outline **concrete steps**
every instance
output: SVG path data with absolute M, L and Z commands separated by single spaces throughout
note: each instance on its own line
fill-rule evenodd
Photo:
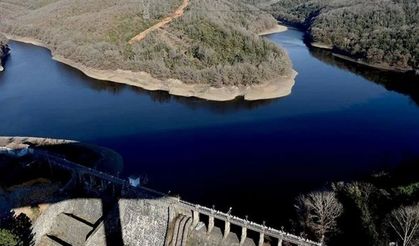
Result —
M 80 246 L 84 245 L 87 238 L 91 231 L 94 230 L 93 224 L 83 219 L 71 214 L 61 213 L 57 217 L 52 227 L 51 231 L 47 234 L 47 238 L 45 243 L 52 243 L 50 244 L 44 244 L 47 245 L 67 245 Z M 51 240 L 55 242 L 53 244 Z
M 43 236 L 40 242 L 37 246 L 67 246 L 70 245 L 66 243 L 61 241 L 62 240 L 57 240 L 56 238 L 46 235 L 44 236 Z
M 103 212 L 102 201 L 98 199 L 74 199 L 68 201 L 52 204 L 44 215 L 39 218 L 37 222 L 35 233 L 36 233 L 38 238 L 35 245 L 47 246 L 50 245 L 54 246 L 59 245 L 65 246 L 70 245 L 78 246 L 79 245 L 86 245 L 90 238 L 94 236 L 101 227 L 103 218 Z M 97 246 L 98 244 L 92 244 Z

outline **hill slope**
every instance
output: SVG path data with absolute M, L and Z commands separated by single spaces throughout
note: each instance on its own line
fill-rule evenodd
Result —
M 281 0 L 274 3 L 270 2 L 270 7 L 263 6 L 277 18 L 288 23 L 299 25 L 306 29 L 312 42 L 322 43 L 325 47 L 332 46 L 335 51 L 367 63 L 376 65 L 384 68 L 404 70 L 419 69 L 419 5 L 417 0 Z M 266 5 L 267 0 L 259 0 L 259 4 Z
M 290 61 L 285 52 L 273 44 L 254 34 L 276 25 L 276 21 L 270 15 L 256 11 L 254 7 L 243 3 L 239 0 L 191 0 L 183 15 L 160 28 L 149 33 L 140 42 L 128 42 L 134 37 L 170 15 L 182 4 L 182 0 L 29 0 L 16 2 L 11 0 L 0 0 L 0 31 L 10 35 L 32 38 L 40 41 L 53 51 L 54 55 L 68 59 L 74 62 L 93 69 L 108 70 L 122 69 L 136 72 L 143 71 L 160 80 L 177 79 L 187 84 L 201 84 L 215 87 L 232 86 L 251 86 L 286 77 L 293 77 Z

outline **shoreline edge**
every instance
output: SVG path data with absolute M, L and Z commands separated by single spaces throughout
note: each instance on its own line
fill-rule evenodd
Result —
M 170 79 L 162 80 L 154 78 L 151 74 L 144 72 L 135 72 L 127 70 L 102 70 L 88 67 L 80 63 L 75 62 L 71 60 L 57 55 L 45 44 L 38 40 L 32 38 L 16 36 L 5 33 L 3 33 L 9 40 L 13 40 L 19 42 L 26 43 L 45 48 L 50 50 L 53 60 L 65 64 L 78 70 L 87 76 L 94 79 L 113 82 L 137 87 L 151 91 L 166 91 L 170 94 L 175 96 L 194 97 L 210 101 L 230 101 L 243 96 L 245 101 L 251 101 L 273 99 L 283 97 L 290 95 L 295 82 L 295 78 L 298 74 L 295 70 L 291 69 L 288 75 L 279 77 L 275 79 L 251 86 L 235 86 L 213 87 L 209 85 L 201 84 L 188 84 L 176 79 Z M 273 29 L 267 30 L 271 33 L 285 31 L 286 27 L 279 25 Z

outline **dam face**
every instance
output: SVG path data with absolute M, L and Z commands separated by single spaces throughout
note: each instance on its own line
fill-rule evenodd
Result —
M 36 208 L 40 211 L 33 223 L 32 229 L 35 245 L 83 245 L 94 246 L 109 245 L 162 246 L 206 245 L 210 246 L 239 245 L 280 245 L 284 242 L 294 245 L 303 245 L 312 246 L 321 244 L 306 239 L 234 216 L 230 211 L 224 212 L 187 202 L 175 197 L 141 186 L 132 186 L 129 181 L 94 169 L 96 160 L 89 158 L 91 168 L 71 160 L 78 155 L 74 150 L 89 152 L 91 156 L 110 156 L 114 160 L 118 160 L 117 154 L 110 150 L 97 146 L 85 145 L 74 141 L 36 138 L 0 138 L 0 155 L 7 155 L 15 159 L 13 164 L 27 173 L 38 171 L 51 175 L 46 177 L 55 177 L 59 173 L 61 178 L 51 182 L 49 186 L 58 188 L 49 192 L 43 192 L 31 186 L 25 188 L 26 196 L 22 197 L 19 189 L 11 191 L 6 197 L 12 210 L 19 211 Z M 248 237 L 248 232 L 258 236 L 252 238 Z M 232 226 L 239 228 L 238 232 L 231 230 Z M 71 156 L 65 156 L 70 148 Z

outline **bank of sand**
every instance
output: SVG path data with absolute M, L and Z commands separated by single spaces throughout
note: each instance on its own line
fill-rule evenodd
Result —
M 392 66 L 385 64 L 375 64 L 366 62 L 361 59 L 357 59 L 352 57 L 340 54 L 333 52 L 333 47 L 334 46 L 325 44 L 318 42 L 313 42 L 309 44 L 313 47 L 325 50 L 330 51 L 333 56 L 343 60 L 347 61 L 361 65 L 381 70 L 394 72 L 401 73 L 411 72 L 415 72 L 413 68 L 409 67 L 398 67 Z
M 392 66 L 385 64 L 375 64 L 364 62 L 364 61 L 360 59 L 356 59 L 351 57 L 336 53 L 332 53 L 333 56 L 340 59 L 354 63 L 373 68 L 381 70 L 395 72 L 399 73 L 416 72 L 412 69 L 414 68 L 404 68 Z
M 332 47 L 334 46 L 325 44 L 318 42 L 312 42 L 309 44 L 313 47 L 327 50 L 331 50 L 334 48 Z
M 288 30 L 288 27 L 283 25 L 277 24 L 277 25 L 272 28 L 271 28 L 260 33 L 257 35 L 261 36 L 277 33 L 284 32 Z
M 257 85 L 247 86 L 234 86 L 214 87 L 203 84 L 188 84 L 176 79 L 172 79 L 162 80 L 154 78 L 151 74 L 144 72 L 135 72 L 127 70 L 102 70 L 88 67 L 80 63 L 78 63 L 55 54 L 51 50 L 53 59 L 77 69 L 86 75 L 95 79 L 114 82 L 142 88 L 146 90 L 155 91 L 166 91 L 172 95 L 188 97 L 195 97 L 213 101 L 229 101 L 241 96 L 250 101 L 257 100 L 278 98 L 286 96 L 290 94 L 295 83 L 296 71 L 291 70 L 288 75 L 279 77 L 270 81 L 264 82 Z M 8 39 L 43 47 L 49 49 L 49 47 L 40 41 L 32 38 L 22 37 L 5 34 Z

